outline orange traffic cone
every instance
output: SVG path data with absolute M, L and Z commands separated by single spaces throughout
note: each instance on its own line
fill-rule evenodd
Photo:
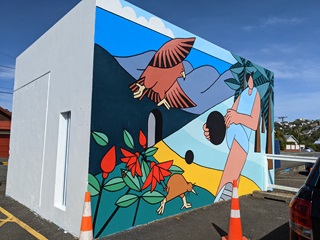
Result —
M 247 240 L 247 238 L 242 236 L 242 228 L 240 214 L 240 208 L 238 196 L 238 191 L 237 180 L 233 180 L 233 187 L 231 203 L 231 209 L 229 225 L 228 236 L 222 237 L 222 240 Z
M 90 192 L 86 192 L 85 195 L 85 199 L 83 211 L 82 220 L 81 224 L 80 235 L 79 239 L 82 240 L 93 240 L 93 231 L 92 224 L 91 207 L 90 196 Z

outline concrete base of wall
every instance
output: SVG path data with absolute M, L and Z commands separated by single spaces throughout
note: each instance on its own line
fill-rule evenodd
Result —
M 296 193 L 286 192 L 277 192 L 259 191 L 254 191 L 252 194 L 254 197 L 268 199 L 279 201 L 284 201 L 282 202 L 290 203 L 290 202 L 292 198 L 295 194 Z

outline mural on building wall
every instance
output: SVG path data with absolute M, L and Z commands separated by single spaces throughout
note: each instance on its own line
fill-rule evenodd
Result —
M 254 190 L 263 188 L 265 159 L 264 154 L 272 152 L 273 106 L 273 73 L 247 60 L 211 44 L 206 47 L 200 47 L 207 44 L 204 40 L 163 21 L 161 30 L 139 23 L 137 19 L 126 18 L 123 9 L 129 8 L 150 18 L 154 17 L 123 1 L 119 1 L 117 7 L 108 10 L 108 6 L 96 9 L 96 19 L 93 85 L 90 155 L 88 186 L 91 196 L 93 218 L 94 236 L 99 237 L 120 231 L 215 202 L 230 199 L 232 189 L 230 184 L 234 178 L 239 180 L 239 195 L 247 194 Z

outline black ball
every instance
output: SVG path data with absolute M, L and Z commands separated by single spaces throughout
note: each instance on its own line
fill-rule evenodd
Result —
M 214 144 L 214 145 L 218 145 L 222 143 L 224 139 L 226 131 L 226 127 L 223 115 L 219 112 L 218 111 L 214 111 L 210 113 L 207 119 L 206 125 L 209 130 L 210 138 L 210 142 Z
M 192 164 L 194 159 L 194 155 L 192 150 L 188 150 L 185 154 L 185 160 L 187 164 Z

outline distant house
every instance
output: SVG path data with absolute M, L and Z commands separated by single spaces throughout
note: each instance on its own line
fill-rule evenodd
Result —
M 317 127 L 318 125 L 318 123 L 316 122 L 314 122 L 309 125 L 312 127 Z
M 8 158 L 9 156 L 9 145 L 10 138 L 11 118 L 11 112 L 1 107 L 0 108 L 0 158 Z
M 286 144 L 285 151 L 288 152 L 300 152 L 302 148 L 306 147 L 304 146 L 306 145 L 300 145 L 298 140 L 292 135 L 285 135 L 286 140 Z

